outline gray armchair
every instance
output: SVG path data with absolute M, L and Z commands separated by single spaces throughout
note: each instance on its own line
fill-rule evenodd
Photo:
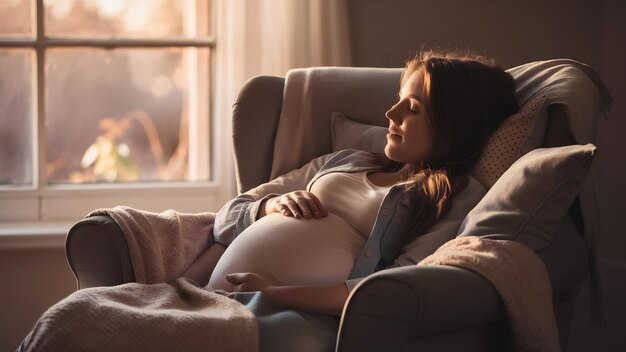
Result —
M 504 306 L 495 288 L 478 274 L 460 268 L 443 266 L 420 267 L 414 266 L 380 271 L 367 278 L 349 297 L 341 320 L 337 344 L 337 351 L 372 351 L 405 350 L 443 351 L 500 351 L 513 350 L 513 342 Z M 238 191 L 243 192 L 269 180 L 274 159 L 274 143 L 283 101 L 284 78 L 263 76 L 250 80 L 241 90 L 233 111 L 233 133 Z M 111 218 L 103 215 L 84 219 L 75 224 L 67 236 L 66 248 L 68 261 L 78 281 L 79 288 L 106 285 L 115 285 L 133 281 L 134 277 L 127 247 L 121 230 Z M 363 123 L 384 125 L 384 113 L 397 97 L 400 69 L 321 68 L 318 70 L 333 70 L 336 79 L 325 97 L 317 97 L 324 103 L 316 108 L 316 124 L 327 130 L 332 111 L 340 111 Z M 548 269 L 553 288 L 553 301 L 562 349 L 566 348 L 575 299 L 589 273 L 587 249 L 583 240 L 580 211 L 575 201 L 550 245 L 538 253 Z M 550 109 L 550 121 L 545 144 L 550 146 L 571 143 L 562 131 L 568 129 L 562 109 Z M 331 152 L 330 135 L 319 137 L 321 154 Z

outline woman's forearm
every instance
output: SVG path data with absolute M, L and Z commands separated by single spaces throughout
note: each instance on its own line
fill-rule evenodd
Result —
M 345 303 L 348 297 L 349 292 L 344 282 L 339 284 L 316 286 L 273 286 L 263 291 L 268 297 L 277 303 L 287 307 L 306 311 L 315 312 L 337 316 L 341 315 Z

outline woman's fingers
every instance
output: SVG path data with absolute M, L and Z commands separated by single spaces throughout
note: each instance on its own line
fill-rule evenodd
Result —
M 320 201 L 313 193 L 306 191 L 295 191 L 283 195 L 277 198 L 274 205 L 275 211 L 279 212 L 286 216 L 292 216 L 299 218 L 311 219 L 312 218 L 319 219 L 322 217 L 328 216 L 328 213 Z
M 303 192 L 297 195 L 301 201 L 296 201 L 302 210 L 303 214 L 307 219 L 314 218 L 319 219 L 319 218 L 327 216 L 328 214 L 321 202 L 313 193 L 309 192 Z
M 310 193 L 310 199 L 312 204 L 313 202 L 313 206 L 310 207 L 313 213 L 313 216 L 317 219 L 328 216 L 328 213 L 324 207 L 319 199 L 312 193 Z
M 294 200 L 297 205 L 302 213 L 303 217 L 307 219 L 309 219 L 312 217 L 311 202 L 306 195 L 296 195 Z
M 272 285 L 272 282 L 263 276 L 255 273 L 245 272 L 247 273 L 234 273 L 226 275 L 226 280 L 232 284 L 237 286 L 235 292 L 262 291 L 269 286 Z
M 272 200 L 272 212 L 279 212 L 285 216 L 289 216 L 290 214 L 288 207 L 282 203 L 282 198 L 284 197 L 280 196 L 282 197 L 277 197 L 270 200 L 271 202 Z
M 299 218 L 302 216 L 301 212 L 299 208 L 294 199 L 288 198 L 284 204 L 288 207 L 288 209 L 294 217 Z
M 234 292 L 243 292 L 250 291 L 250 282 L 253 278 L 251 273 L 234 273 L 226 275 L 226 280 L 232 284 L 237 286 Z
M 295 208 L 295 204 L 290 207 L 289 202 L 293 203 L 289 197 L 288 195 L 282 195 L 271 200 L 273 203 L 274 212 L 279 212 L 285 216 L 293 216 L 292 210 L 294 206 Z
M 226 280 L 231 283 L 237 285 L 241 284 L 241 283 L 245 282 L 248 275 L 248 273 L 234 273 L 226 275 Z

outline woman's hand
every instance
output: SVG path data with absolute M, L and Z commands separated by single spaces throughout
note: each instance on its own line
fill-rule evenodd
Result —
M 306 191 L 295 191 L 271 198 L 265 202 L 265 213 L 268 214 L 278 212 L 286 216 L 292 216 L 296 218 L 302 218 L 309 219 L 313 218 L 318 219 L 328 216 L 328 213 L 318 198 L 313 193 Z
M 325 285 L 299 286 L 281 286 L 260 275 L 252 273 L 234 273 L 226 276 L 226 280 L 237 286 L 234 292 L 261 291 L 273 302 L 281 306 L 313 312 L 317 312 L 336 316 L 340 316 L 344 305 L 348 297 L 349 293 L 346 286 L 343 282 L 335 284 Z M 221 291 L 217 292 L 228 297 L 234 298 L 233 293 Z
M 239 292 L 260 291 L 265 293 L 272 287 L 277 286 L 275 284 L 265 277 L 261 275 L 253 273 L 234 273 L 226 276 L 226 280 L 230 283 L 237 286 L 234 292 Z

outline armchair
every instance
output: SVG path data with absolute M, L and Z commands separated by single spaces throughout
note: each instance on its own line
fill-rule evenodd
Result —
M 443 266 L 422 267 L 409 266 L 380 271 L 367 278 L 350 294 L 341 320 L 337 342 L 337 351 L 388 350 L 462 351 L 500 351 L 513 350 L 512 336 L 502 301 L 494 287 L 478 274 L 460 268 Z M 252 79 L 242 88 L 233 109 L 233 138 L 238 189 L 240 193 L 270 180 L 277 160 L 282 154 L 294 152 L 274 149 L 282 109 L 287 105 L 283 102 L 285 78 L 264 76 Z M 330 119 L 332 111 L 342 111 L 361 123 L 385 125 L 384 113 L 396 98 L 401 69 L 339 68 L 317 68 L 320 72 L 320 84 L 330 87 L 323 96 L 314 96 L 313 121 L 302 122 L 317 127 L 312 129 L 316 143 L 314 156 L 331 152 Z M 67 258 L 80 288 L 128 283 L 135 279 L 123 232 L 109 216 L 96 216 L 81 220 L 73 226 L 67 236 L 66 247 Z M 587 249 L 583 238 L 579 205 L 576 200 L 555 235 L 552 243 L 537 253 L 547 267 L 553 289 L 553 301 L 562 350 L 566 350 L 569 330 L 576 297 L 589 273 Z M 549 118 L 544 145 L 551 146 L 573 143 L 567 122 L 564 109 L 556 105 L 549 109 Z

